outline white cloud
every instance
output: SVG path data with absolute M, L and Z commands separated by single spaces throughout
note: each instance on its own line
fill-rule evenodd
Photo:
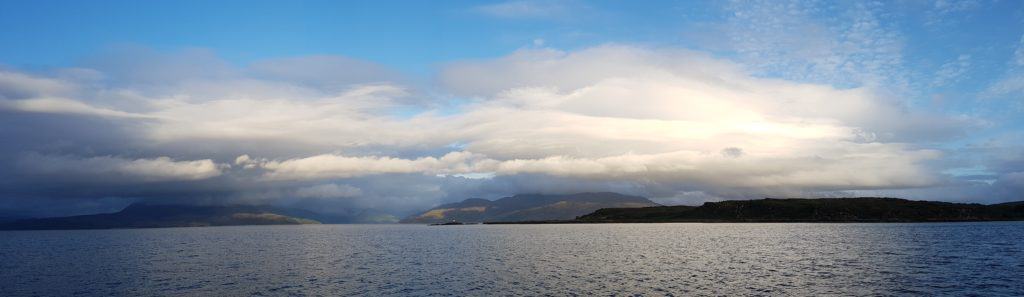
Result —
M 140 118 L 152 118 L 154 117 L 144 115 L 92 106 L 82 102 L 70 99 L 62 98 L 45 98 L 37 98 L 17 100 L 0 100 L 0 109 L 28 112 L 77 114 L 107 117 Z
M 770 156 L 739 159 L 730 156 L 712 155 L 701 152 L 680 152 L 641 155 L 629 154 L 598 158 L 552 156 L 539 159 L 522 159 L 496 160 L 462 152 L 449 154 L 441 158 L 406 159 L 386 157 L 350 157 L 335 155 L 323 155 L 265 163 L 266 177 L 273 180 L 331 179 L 380 174 L 395 173 L 503 175 L 536 174 L 599 180 L 668 183 L 682 182 L 707 186 L 717 189 L 732 188 L 746 188 L 756 191 L 770 189 L 807 189 L 830 190 L 925 186 L 938 182 L 938 178 L 919 166 L 918 162 L 939 157 L 939 152 L 926 150 L 910 151 L 874 144 L 847 148 L 847 154 L 828 157 Z
M 258 164 L 259 167 L 268 171 L 265 177 L 272 180 L 291 180 L 314 179 L 346 178 L 370 175 L 396 173 L 422 173 L 426 174 L 445 173 L 465 173 L 473 171 L 465 161 L 476 158 L 468 153 L 452 152 L 440 158 L 428 157 L 413 159 L 374 156 L 362 157 L 355 157 L 333 154 L 329 154 L 279 161 L 265 161 Z
M 407 102 L 403 98 L 421 95 L 396 82 L 355 83 L 328 87 L 294 69 L 279 70 L 273 62 L 257 75 L 248 72 L 261 67 L 221 70 L 228 74 L 197 80 L 176 80 L 157 89 L 135 81 L 114 87 L 92 86 L 60 95 L 62 100 L 33 111 L 23 106 L 11 110 L 23 112 L 69 112 L 104 117 L 129 128 L 124 151 L 150 157 L 132 160 L 113 157 L 71 158 L 42 163 L 42 172 L 105 177 L 133 176 L 141 180 L 197 180 L 224 174 L 233 182 L 261 184 L 250 188 L 285 187 L 273 196 L 298 195 L 294 186 L 312 183 L 338 184 L 337 195 L 350 180 L 385 179 L 400 175 L 460 181 L 459 175 L 496 180 L 521 176 L 542 176 L 577 182 L 581 185 L 558 185 L 558 189 L 580 189 L 603 183 L 655 189 L 660 196 L 671 197 L 686 192 L 733 196 L 810 191 L 922 187 L 943 183 L 943 176 L 928 166 L 941 154 L 908 142 L 924 134 L 949 134 L 973 123 L 963 119 L 911 112 L 871 87 L 846 88 L 757 77 L 736 63 L 693 51 L 617 45 L 605 45 L 568 52 L 551 49 L 526 49 L 495 59 L 452 63 L 442 69 L 440 79 L 446 91 L 473 99 L 443 109 Z M 31 96 L 16 100 L 48 100 L 50 92 L 28 91 Z M 526 183 L 547 182 L 544 178 L 522 179 L 524 189 L 537 189 Z M 359 186 L 361 197 L 386 194 Z M 198 161 L 174 161 L 160 155 L 189 156 Z M 148 118 L 145 122 L 124 121 L 122 114 Z M 421 185 L 439 197 L 444 187 Z M 304 195 L 330 190 L 318 188 L 304 190 Z M 231 170 L 212 160 L 235 163 Z M 97 155 L 86 150 L 76 155 Z M 341 82 L 354 75 L 341 74 Z
M 72 156 L 54 155 L 26 154 L 19 161 L 20 167 L 28 173 L 50 176 L 70 178 L 74 180 L 104 182 L 139 181 L 184 181 L 205 179 L 221 175 L 221 166 L 208 159 L 185 161 L 176 161 L 167 157 L 160 157 L 149 159 L 128 159 L 110 156 L 80 158 Z
M 153 127 L 148 136 L 154 140 L 165 141 L 196 139 L 258 139 L 263 140 L 282 139 L 294 142 L 343 146 L 350 146 L 368 143 L 386 143 L 399 140 L 398 136 L 406 134 L 400 126 L 405 125 L 383 114 L 388 109 L 396 106 L 392 98 L 407 95 L 402 88 L 391 85 L 360 85 L 335 95 L 316 95 L 307 97 L 253 98 L 247 96 L 191 102 L 184 100 L 169 99 L 157 102 L 159 109 L 149 114 L 165 120 Z M 415 141 L 415 137 L 410 136 L 409 141 Z
M 455 64 L 441 75 L 449 87 L 466 95 L 491 98 L 472 111 L 482 115 L 475 120 L 528 122 L 532 119 L 551 118 L 549 126 L 559 121 L 570 123 L 588 120 L 585 116 L 596 117 L 615 131 L 628 131 L 630 124 L 669 128 L 675 132 L 668 135 L 708 133 L 715 130 L 744 129 L 766 129 L 795 136 L 799 134 L 848 134 L 850 128 L 880 134 L 909 133 L 932 126 L 943 119 L 916 120 L 926 114 L 909 114 L 887 97 L 878 95 L 872 88 L 838 89 L 821 85 L 793 83 L 780 80 L 754 78 L 734 64 L 689 51 L 653 50 L 624 46 L 603 46 L 570 53 L 547 50 L 524 50 L 500 59 L 484 62 Z M 523 110 L 526 118 L 500 114 L 507 113 L 501 108 Z M 667 132 L 636 127 L 662 135 Z
M 42 78 L 20 73 L 0 70 L 0 100 L 5 99 L 11 100 L 28 98 L 40 96 L 52 96 L 68 94 L 76 90 L 74 85 L 57 79 L 47 78 Z

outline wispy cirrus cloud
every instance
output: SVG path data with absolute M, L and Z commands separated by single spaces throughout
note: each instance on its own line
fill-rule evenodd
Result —
M 932 1 L 926 11 L 926 25 L 933 26 L 946 23 L 951 23 L 955 24 L 955 18 L 951 18 L 951 16 L 975 10 L 983 6 L 986 1 L 982 0 L 963 0 L 959 1 L 941 0 Z
M 1013 62 L 1018 66 L 1024 66 L 1024 36 L 1021 36 L 1021 38 L 1017 45 L 1013 55 Z
M 892 15 L 885 12 L 892 8 L 883 3 L 867 2 L 835 3 L 811 1 L 731 1 L 722 6 L 726 16 L 722 22 L 706 25 L 696 33 L 689 34 L 714 44 L 716 50 L 736 52 L 741 62 L 761 76 L 776 77 L 797 81 L 830 84 L 842 87 L 854 87 L 868 85 L 885 85 L 887 89 L 906 89 L 908 83 L 905 71 L 903 37 L 891 21 Z
M 996 97 L 1010 95 L 1017 95 L 1024 94 L 1024 35 L 1022 35 L 1019 42 L 1015 45 L 1007 63 L 1010 67 L 998 80 L 992 83 L 988 87 L 982 95 L 986 97 Z
M 943 64 L 935 75 L 934 79 L 930 86 L 936 87 L 940 87 L 955 83 L 964 79 L 971 66 L 971 55 L 961 54 L 954 60 Z

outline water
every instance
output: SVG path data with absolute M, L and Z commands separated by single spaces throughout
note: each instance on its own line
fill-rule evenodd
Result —
M 75 231 L 0 231 L 0 296 L 177 296 L 188 295 L 235 296 L 323 295 L 480 296 L 594 295 L 643 296 L 742 295 L 992 295 L 1024 296 L 1024 222 L 1006 223 L 860 224 L 648 224 L 455 226 L 435 227 L 415 225 L 341 225 L 267 226 Z

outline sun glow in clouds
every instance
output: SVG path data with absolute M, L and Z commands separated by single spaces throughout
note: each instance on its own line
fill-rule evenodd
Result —
M 1003 197 L 1021 187 L 1020 123 L 999 122 L 1020 111 L 1004 101 L 1019 97 L 1021 43 L 1006 49 L 1006 67 L 979 91 L 991 112 L 926 105 L 916 98 L 945 98 L 929 92 L 969 81 L 972 70 L 986 55 L 959 53 L 936 63 L 937 77 L 915 74 L 903 60 L 899 31 L 872 5 L 855 5 L 850 15 L 820 19 L 809 9 L 789 14 L 797 23 L 771 17 L 786 7 L 725 5 L 723 23 L 700 28 L 719 36 L 685 32 L 700 45 L 658 46 L 607 40 L 573 46 L 557 36 L 529 36 L 523 43 L 481 59 L 453 58 L 437 61 L 436 71 L 417 77 L 372 61 L 337 55 L 304 55 L 230 62 L 211 49 L 155 50 L 139 47 L 121 48 L 79 64 L 38 71 L 0 67 L 0 107 L 6 126 L 0 132 L 9 140 L 2 147 L 6 193 L 43 198 L 77 189 L 89 198 L 190 196 L 226 200 L 318 199 L 370 205 L 399 204 L 416 208 L 485 193 L 558 192 L 614 190 L 677 202 L 694 197 L 704 199 L 891 193 L 925 196 L 937 193 L 967 197 Z M 508 22 L 586 22 L 569 16 L 599 15 L 596 7 L 580 8 L 566 3 L 543 5 L 515 2 L 481 6 L 463 12 Z M 752 18 L 803 33 L 798 35 L 772 27 L 749 27 Z M 952 168 L 982 168 L 975 178 L 948 173 Z M 53 193 L 31 192 L 45 184 Z

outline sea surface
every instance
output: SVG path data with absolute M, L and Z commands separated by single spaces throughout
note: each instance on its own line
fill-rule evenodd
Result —
M 471 225 L 459 226 L 388 225 L 322 225 L 56 231 L 0 231 L 0 296 L 522 296 L 687 296 L 820 295 L 1024 296 L 1024 222 L 987 223 L 858 224 L 700 224 Z

